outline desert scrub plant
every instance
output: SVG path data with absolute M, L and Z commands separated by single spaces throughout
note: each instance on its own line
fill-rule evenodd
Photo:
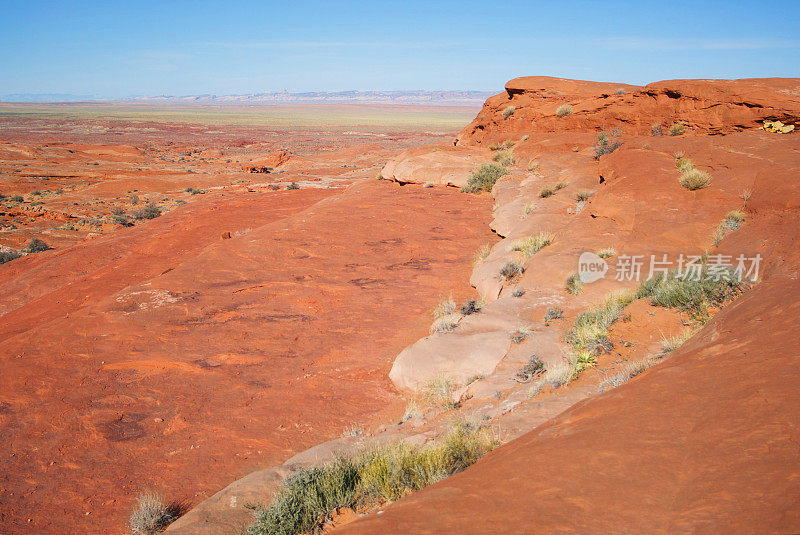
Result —
M 519 275 L 523 274 L 525 270 L 523 266 L 518 263 L 513 261 L 509 261 L 501 268 L 500 273 L 501 278 L 507 281 L 511 280 Z
M 667 354 L 672 352 L 681 347 L 693 334 L 692 330 L 688 329 L 685 329 L 677 334 L 670 337 L 663 337 L 660 343 L 662 351 L 662 354 Z
M 448 410 L 454 409 L 459 407 L 459 402 L 454 398 L 459 385 L 448 379 L 440 378 L 428 382 L 425 386 L 423 397 L 426 401 L 432 405 Z
M 568 183 L 564 181 L 559 181 L 553 187 L 555 191 L 558 191 L 567 187 Z
M 497 164 L 484 164 L 477 170 L 472 172 L 466 184 L 462 187 L 461 191 L 468 193 L 473 193 L 479 191 L 491 191 L 495 183 L 503 176 L 509 173 L 505 166 Z
M 0 251 L 0 265 L 10 261 L 21 257 L 22 256 L 18 251 L 10 250 L 4 250 Z
M 20 195 L 15 195 L 10 197 L 10 201 L 19 203 L 24 202 L 24 198 Z
M 610 352 L 613 346 L 609 337 L 609 329 L 621 316 L 624 309 L 635 299 L 636 293 L 632 291 L 625 291 L 621 292 L 613 292 L 608 295 L 603 305 L 582 313 L 577 317 L 573 326 L 566 336 L 566 341 L 572 345 L 577 357 L 577 364 L 580 372 L 584 367 L 594 365 L 594 357 L 603 353 Z
M 553 242 L 555 235 L 551 233 L 541 232 L 539 234 L 525 238 L 524 240 L 517 242 L 512 246 L 512 251 L 520 251 L 526 259 L 539 252 L 539 251 Z
M 430 446 L 416 446 L 401 442 L 371 449 L 350 458 L 340 457 L 322 466 L 302 469 L 287 479 L 269 507 L 255 507 L 254 521 L 247 529 L 247 535 L 297 535 L 303 533 L 319 533 L 327 520 L 340 508 L 360 505 L 368 507 L 394 501 L 466 469 L 487 453 L 496 447 L 497 443 L 485 428 L 475 429 L 463 424 L 457 426 L 438 442 Z
M 465 316 L 473 314 L 479 312 L 484 305 L 483 300 L 466 300 L 459 309 L 459 313 Z
M 663 135 L 663 132 L 661 123 L 655 123 L 651 125 L 651 136 L 659 136 Z
M 514 344 L 519 344 L 525 341 L 529 337 L 531 333 L 530 329 L 526 328 L 519 328 L 512 331 L 509 335 L 509 337 Z
M 291 182 L 286 188 L 288 190 L 295 190 L 300 189 L 300 185 L 295 182 Z
M 544 323 L 547 327 L 550 323 L 552 321 L 563 318 L 563 310 L 559 307 L 548 307 L 545 314 L 544 319 Z
M 579 191 L 581 192 L 576 193 L 576 200 L 579 202 L 585 202 L 589 200 L 594 194 L 596 192 L 592 191 Z
M 551 196 L 555 194 L 555 190 L 551 187 L 544 187 L 540 190 L 539 194 L 539 198 L 546 198 Z
M 698 169 L 693 168 L 683 172 L 679 178 L 679 183 L 685 188 L 692 191 L 701 189 L 709 186 L 711 182 L 711 178 L 709 174 Z
M 573 107 L 569 104 L 563 104 L 556 109 L 556 115 L 559 117 L 563 117 L 571 115 L 573 111 Z
M 489 255 L 491 251 L 491 245 L 487 243 L 479 248 L 476 252 L 473 260 L 474 266 L 484 261 Z
M 617 255 L 617 250 L 611 247 L 607 247 L 609 248 L 604 248 L 596 251 L 595 254 L 601 258 L 606 259 Z
M 176 506 L 165 503 L 160 495 L 152 491 L 148 491 L 138 495 L 135 507 L 129 518 L 129 527 L 132 533 L 142 535 L 152 535 L 161 531 L 177 518 Z
M 739 210 L 735 210 L 730 212 L 729 212 L 716 229 L 713 238 L 713 245 L 717 246 L 728 233 L 739 229 L 746 218 L 745 213 Z
M 537 205 L 533 202 L 529 202 L 525 204 L 524 209 L 524 216 L 528 215 L 535 210 L 536 206 Z
M 452 332 L 457 326 L 459 322 L 445 317 L 435 320 L 430 329 L 431 332 L 441 333 L 442 334 Z
M 456 303 L 451 295 L 446 298 L 441 298 L 439 302 L 436 307 L 432 310 L 432 314 L 435 320 L 451 314 L 455 311 L 456 307 Z
M 599 159 L 601 156 L 609 154 L 621 146 L 621 136 L 620 131 L 616 128 L 609 131 L 602 131 L 596 135 L 596 142 L 594 147 L 595 159 Z
M 578 295 L 582 290 L 583 284 L 578 273 L 574 271 L 567 279 L 565 285 L 565 290 L 569 293 L 573 295 Z
M 669 127 L 668 132 L 670 136 L 676 136 L 683 135 L 685 132 L 685 126 L 681 123 L 675 123 Z
M 525 292 L 525 290 L 521 288 L 516 288 L 512 293 L 512 297 L 517 298 L 524 296 Z
M 648 356 L 640 360 L 626 363 L 621 370 L 603 381 L 599 386 L 598 390 L 600 393 L 620 386 L 632 378 L 638 375 L 658 362 L 658 358 L 653 356 Z
M 492 160 L 505 167 L 513 165 L 514 161 L 513 155 L 510 150 L 500 150 L 494 154 Z
M 529 361 L 515 374 L 515 381 L 523 383 L 529 383 L 536 376 L 545 372 L 545 364 L 535 355 L 529 357 Z
M 133 212 L 133 217 L 138 220 L 151 219 L 157 218 L 162 214 L 162 210 L 157 206 L 151 203 L 142 208 Z
M 505 107 L 502 113 L 503 119 L 508 119 L 515 112 L 516 108 L 516 107 L 512 105 Z
M 661 274 L 641 283 L 636 296 L 642 298 L 648 298 L 652 305 L 667 308 L 677 309 L 687 314 L 694 323 L 705 324 L 710 318 L 710 306 L 719 306 L 727 299 L 736 295 L 742 291 L 745 285 L 737 279 L 736 275 L 730 267 L 716 266 L 712 268 L 707 265 L 702 265 L 698 273 L 691 273 L 680 274 L 676 271 L 672 271 L 666 274 Z
M 694 169 L 694 165 L 691 159 L 686 157 L 682 156 L 677 158 L 675 163 L 678 171 L 682 173 Z
M 25 249 L 26 252 L 31 253 L 36 253 L 46 251 L 52 248 L 49 244 L 38 238 L 32 238 Z

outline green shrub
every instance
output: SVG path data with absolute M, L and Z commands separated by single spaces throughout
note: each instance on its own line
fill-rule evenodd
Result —
M 556 109 L 556 115 L 559 117 L 563 117 L 568 116 L 572 114 L 573 110 L 572 106 L 568 104 L 563 104 Z
M 567 279 L 565 286 L 565 290 L 569 293 L 573 295 L 578 295 L 582 290 L 583 283 L 580 278 L 579 274 L 576 272 L 570 275 Z
M 716 267 L 712 270 L 708 265 L 702 265 L 697 273 L 681 275 L 674 271 L 667 274 L 660 274 L 642 283 L 637 292 L 637 297 L 647 297 L 654 306 L 677 309 L 688 314 L 691 319 L 697 323 L 702 324 L 710 319 L 709 307 L 721 305 L 726 299 L 739 293 L 743 288 L 743 284 L 739 282 L 729 267 Z
M 500 273 L 501 277 L 507 281 L 512 279 L 515 277 L 524 273 L 524 267 L 518 263 L 513 261 L 509 261 L 501 268 Z
M 19 252 L 11 250 L 0 251 L 0 265 L 10 261 L 21 257 L 22 256 Z
M 38 238 L 32 238 L 28 244 L 25 250 L 29 253 L 36 253 L 46 251 L 51 249 L 51 246 L 42 240 Z
M 294 535 L 304 533 L 317 533 L 336 510 L 342 507 L 353 507 L 357 504 L 369 506 L 398 500 L 409 493 L 417 491 L 467 468 L 497 445 L 485 429 L 475 430 L 460 424 L 441 441 L 432 446 L 422 447 L 400 442 L 367 451 L 351 458 L 342 457 L 322 466 L 303 469 L 288 478 L 270 506 L 254 508 L 254 522 L 247 528 L 247 535 Z
M 685 126 L 681 123 L 675 123 L 669 127 L 668 132 L 670 136 L 676 136 L 683 135 L 685 132 Z
M 491 191 L 495 183 L 503 176 L 509 173 L 505 166 L 495 164 L 483 164 L 478 170 L 473 171 L 465 186 L 461 190 L 468 193 L 480 191 Z
M 549 325 L 550 322 L 554 320 L 563 318 L 563 310 L 559 307 L 549 307 L 546 312 L 544 317 L 544 321 L 545 325 Z
M 595 155 L 595 159 L 599 159 L 603 155 L 609 154 L 621 146 L 620 134 L 619 130 L 615 128 L 608 132 L 604 131 L 597 134 L 594 149 Z
M 566 334 L 566 340 L 572 345 L 578 356 L 578 364 L 593 365 L 593 357 L 605 352 L 609 352 L 612 347 L 608 331 L 611 326 L 621 315 L 624 308 L 630 304 L 635 297 L 635 292 L 618 292 L 609 294 L 603 305 L 580 314 L 576 319 L 573 328 Z
M 147 219 L 147 220 L 156 218 L 162 215 L 162 210 L 157 206 L 151 203 L 143 208 L 134 212 L 133 213 L 133 217 L 138 220 L 142 220 Z
M 510 150 L 499 150 L 493 157 L 493 161 L 494 161 L 503 166 L 513 165 L 514 161 L 513 155 Z
M 538 235 L 530 236 L 519 242 L 515 243 L 512 247 L 512 251 L 520 251 L 527 259 L 538 252 L 547 245 L 551 244 L 555 236 L 551 233 L 541 232 Z
M 684 172 L 694 169 L 694 165 L 691 159 L 684 157 L 676 158 L 676 166 L 679 172 L 683 173 Z
M 709 174 L 700 170 L 694 168 L 683 172 L 679 178 L 679 183 L 685 188 L 692 191 L 704 188 L 709 186 L 711 182 L 711 178 Z

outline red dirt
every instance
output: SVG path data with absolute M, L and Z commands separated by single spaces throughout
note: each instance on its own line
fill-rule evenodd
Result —
M 329 154 L 317 156 L 300 140 L 292 151 L 307 154 L 306 162 L 277 177 L 280 181 L 309 180 L 299 191 L 274 191 L 257 183 L 274 177 L 227 168 L 225 152 L 247 157 L 253 148 L 233 148 L 223 135 L 218 154 L 196 164 L 209 174 L 170 173 L 155 155 L 176 156 L 192 144 L 175 125 L 175 136 L 184 146 L 160 144 L 173 126 L 165 126 L 143 146 L 138 133 L 123 147 L 108 147 L 63 131 L 57 147 L 28 133 L 12 143 L 52 160 L 33 164 L 48 167 L 63 151 L 59 172 L 82 164 L 77 156 L 94 151 L 103 162 L 90 195 L 84 185 L 59 205 L 68 213 L 73 198 L 96 195 L 106 201 L 122 196 L 135 183 L 141 196 L 186 198 L 187 205 L 170 205 L 167 214 L 125 229 L 114 225 L 92 238 L 46 235 L 58 249 L 31 255 L 0 266 L 0 357 L 4 371 L 0 382 L 0 450 L 6 460 L 0 478 L 3 533 L 113 533 L 124 525 L 137 492 L 157 488 L 166 496 L 195 503 L 237 477 L 277 463 L 352 426 L 371 427 L 398 417 L 404 404 L 387 377 L 394 355 L 429 329 L 429 311 L 444 293 L 463 298 L 474 251 L 492 236 L 488 228 L 490 198 L 373 180 L 387 149 L 344 144 Z M 111 167 L 142 159 L 152 166 L 152 183 Z M 332 173 L 354 184 L 344 189 L 312 188 L 314 180 L 325 180 Z M 207 154 L 215 151 L 212 134 L 194 142 Z M 182 190 L 189 185 L 210 188 L 205 194 L 189 196 Z M 259 155 L 276 148 L 265 143 Z M 26 237 L 42 232 L 28 227 Z M 5 165 L 15 165 L 4 152 Z

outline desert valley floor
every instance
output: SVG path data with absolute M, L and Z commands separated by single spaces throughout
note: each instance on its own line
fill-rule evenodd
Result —
M 15 258 L 0 265 L 0 455 L 0 517 L 3 533 L 124 533 L 138 493 L 154 488 L 186 512 L 165 531 L 180 534 L 239 533 L 253 518 L 247 505 L 269 504 L 288 474 L 400 439 L 419 445 L 434 443 L 454 424 L 489 430 L 499 446 L 465 471 L 381 507 L 336 508 L 321 527 L 334 533 L 639 532 L 795 532 L 800 530 L 800 434 L 794 409 L 800 402 L 797 338 L 800 183 L 800 79 L 674 80 L 640 86 L 530 76 L 512 80 L 480 109 L 430 106 L 287 106 L 268 109 L 91 105 L 0 105 L 0 253 Z M 637 254 L 644 258 L 760 259 L 760 272 L 740 285 L 708 289 L 701 303 L 666 302 L 630 276 L 581 283 L 576 268 L 582 252 L 597 253 L 612 274 Z M 496 175 L 483 191 L 466 193 L 482 169 Z

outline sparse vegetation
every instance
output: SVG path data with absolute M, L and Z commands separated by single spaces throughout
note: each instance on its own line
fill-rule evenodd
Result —
M 651 136 L 659 136 L 663 135 L 663 132 L 661 123 L 656 123 L 651 125 Z
M 513 155 L 511 151 L 506 149 L 507 150 L 500 150 L 494 155 L 492 159 L 499 164 L 505 167 L 513 165 L 514 161 Z
M 589 200 L 594 194 L 596 192 L 592 191 L 579 191 L 581 192 L 576 193 L 576 200 L 579 202 L 585 202 Z
M 641 373 L 658 362 L 658 357 L 648 356 L 641 360 L 632 362 L 628 362 L 623 366 L 621 371 L 604 380 L 599 386 L 599 392 L 603 392 L 620 386 L 626 382 L 631 378 Z
M 529 360 L 515 375 L 515 380 L 524 383 L 528 383 L 536 376 L 545 372 L 545 365 L 537 356 L 533 355 Z
M 649 298 L 651 305 L 667 308 L 674 308 L 686 313 L 694 322 L 702 324 L 710 319 L 710 306 L 718 307 L 728 298 L 738 294 L 743 288 L 743 284 L 738 281 L 730 267 L 701 265 L 696 274 L 688 270 L 685 274 L 681 275 L 674 271 L 667 274 L 661 274 L 641 283 L 637 293 L 637 298 Z
M 694 165 L 691 159 L 686 157 L 682 156 L 677 158 L 676 159 L 676 166 L 679 172 L 683 173 L 684 172 L 694 169 Z
M 670 136 L 676 136 L 683 135 L 685 132 L 685 126 L 681 123 L 675 123 L 669 127 L 668 132 Z
M 452 332 L 458 325 L 457 321 L 445 317 L 437 319 L 432 325 L 431 328 L 431 332 L 441 333 L 445 333 Z
M 525 290 L 521 288 L 516 288 L 512 293 L 512 297 L 518 298 L 521 297 L 525 294 Z
M 254 522 L 247 528 L 247 535 L 295 535 L 303 533 L 319 533 L 322 527 L 337 509 L 345 507 L 368 506 L 391 502 L 463 470 L 498 445 L 485 429 L 476 429 L 460 424 L 441 441 L 430 447 L 413 446 L 402 442 L 373 449 L 351 458 L 341 457 L 323 466 L 303 469 L 286 479 L 271 506 L 254 508 Z
M 291 182 L 286 188 L 288 190 L 295 190 L 300 189 L 300 185 L 295 182 Z
M 456 308 L 456 304 L 452 296 L 445 298 L 441 298 L 439 302 L 432 312 L 433 317 L 436 319 L 452 314 Z
M 491 191 L 495 183 L 503 176 L 509 173 L 505 166 L 494 164 L 483 164 L 478 170 L 473 171 L 465 186 L 461 188 L 463 192 L 472 193 L 479 191 Z
M 511 332 L 509 336 L 513 344 L 519 344 L 526 340 L 530 334 L 530 330 L 526 328 L 519 328 Z
M 556 115 L 559 117 L 563 117 L 571 115 L 573 111 L 573 107 L 569 104 L 563 104 L 556 109 Z
M 679 183 L 685 188 L 692 191 L 705 188 L 709 186 L 711 182 L 711 178 L 709 174 L 698 169 L 693 168 L 682 173 L 679 179 Z
M 483 305 L 483 303 L 479 301 L 475 300 L 466 300 L 459 309 L 459 312 L 464 316 L 479 312 Z
M 448 379 L 440 378 L 429 382 L 425 386 L 424 397 L 426 401 L 435 406 L 448 410 L 458 408 L 459 404 L 455 398 L 455 394 L 458 389 L 459 385 Z
M 10 201 L 19 203 L 24 202 L 24 198 L 20 195 L 15 195 L 10 197 Z
M 487 258 L 491 251 L 491 245 L 487 243 L 481 246 L 475 254 L 473 263 L 476 265 L 482 262 Z
M 502 112 L 503 119 L 508 119 L 515 112 L 516 108 L 515 106 L 511 105 L 505 108 Z
M 21 257 L 22 256 L 19 252 L 12 250 L 2 250 L 0 253 L 0 265 L 10 261 Z
M 540 190 L 539 194 L 539 198 L 546 198 L 551 196 L 555 194 L 555 190 L 551 187 L 544 187 Z
M 694 333 L 689 329 L 685 329 L 679 333 L 670 337 L 664 337 L 661 341 L 662 354 L 666 354 L 676 350 L 684 344 Z
M 567 279 L 565 286 L 565 290 L 569 293 L 573 295 L 578 295 L 582 290 L 583 284 L 578 273 L 574 271 Z
M 544 323 L 546 326 L 550 324 L 550 322 L 554 320 L 563 318 L 563 310 L 559 307 L 549 307 L 546 312 L 544 319 Z
M 536 206 L 537 205 L 533 202 L 529 202 L 525 204 L 524 209 L 524 216 L 526 216 L 535 210 Z
M 29 253 L 36 253 L 46 251 L 51 249 L 51 246 L 42 240 L 34 237 L 29 242 L 25 250 Z
M 178 514 L 174 505 L 170 505 L 165 503 L 160 495 L 151 491 L 140 494 L 137 498 L 136 505 L 129 519 L 129 527 L 132 533 L 142 535 L 153 535 L 161 531 L 177 518 Z
M 599 159 L 601 156 L 609 154 L 621 146 L 621 135 L 618 129 L 616 128 L 609 131 L 604 131 L 597 134 L 594 149 L 595 155 L 595 159 Z
M 541 232 L 538 235 L 530 236 L 519 242 L 515 243 L 512 247 L 512 251 L 520 251 L 526 259 L 540 251 L 544 247 L 552 243 L 555 237 L 553 233 Z
M 143 208 L 134 212 L 133 214 L 134 218 L 138 220 L 142 220 L 147 219 L 147 220 L 156 218 L 162 215 L 162 210 L 154 204 L 150 203 Z
M 519 275 L 523 274 L 525 270 L 523 266 L 518 263 L 513 261 L 509 261 L 501 268 L 500 272 L 500 276 L 507 281 L 512 279 Z
M 736 231 L 740 228 L 741 224 L 745 221 L 746 217 L 745 213 L 739 210 L 735 210 L 728 213 L 721 223 L 719 225 L 715 231 L 713 239 L 713 245 L 715 246 L 719 244 L 728 232 Z
M 192 187 L 188 187 L 185 191 L 191 195 L 201 194 L 205 194 L 205 190 L 197 189 Z
M 617 255 L 617 250 L 611 247 L 607 247 L 609 248 L 604 248 L 599 250 L 594 253 L 602 259 L 606 259 Z
M 630 304 L 635 298 L 635 292 L 615 292 L 608 295 L 604 304 L 601 306 L 582 313 L 576 318 L 573 328 L 566 334 L 566 341 L 572 345 L 576 355 L 576 369 L 579 374 L 586 367 L 593 366 L 598 355 L 609 352 L 613 347 L 608 330 L 621 315 L 624 308 Z

